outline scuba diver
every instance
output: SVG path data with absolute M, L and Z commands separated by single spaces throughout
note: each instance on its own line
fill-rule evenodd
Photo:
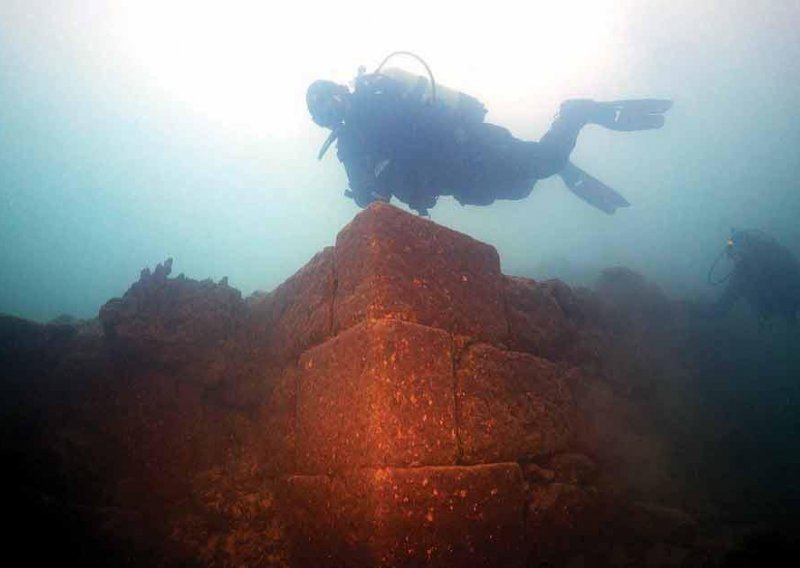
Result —
M 537 142 L 518 140 L 505 128 L 484 122 L 486 108 L 475 97 L 437 85 L 427 64 L 411 52 L 394 52 L 387 57 L 372 74 L 360 68 L 352 93 L 347 86 L 324 80 L 314 81 L 307 90 L 307 104 L 313 122 L 332 131 L 319 152 L 320 160 L 332 143 L 337 140 L 337 157 L 345 166 L 350 189 L 344 193 L 363 208 L 374 200 L 390 201 L 393 196 L 423 216 L 435 205 L 439 196 L 450 195 L 463 205 L 489 205 L 497 199 L 519 200 L 528 196 L 537 180 L 558 174 L 573 193 L 595 207 L 609 214 L 629 205 L 623 196 L 568 161 L 583 125 L 596 124 L 616 131 L 634 131 L 660 128 L 664 123 L 664 114 L 672 105 L 670 100 L 648 99 L 597 102 L 587 99 L 566 100 L 547 133 Z M 395 68 L 383 68 L 390 58 L 400 54 L 412 56 L 422 63 L 430 79 Z
M 718 285 L 727 282 L 725 290 L 716 302 L 705 310 L 705 314 L 717 316 L 727 313 L 739 299 L 744 299 L 763 322 L 772 317 L 781 316 L 790 324 L 796 324 L 797 311 L 800 306 L 800 261 L 786 248 L 760 230 L 740 230 L 732 229 L 732 234 L 723 250 L 711 266 L 708 276 L 709 284 Z M 722 278 L 715 280 L 713 276 L 719 261 L 725 255 L 733 264 L 732 269 Z

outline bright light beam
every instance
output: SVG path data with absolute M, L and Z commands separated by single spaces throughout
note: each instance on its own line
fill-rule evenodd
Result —
M 319 7 L 319 3 L 299 1 L 284 4 L 279 12 L 264 2 L 248 1 L 206 2 L 141 0 L 119 6 L 115 25 L 125 53 L 158 90 L 198 111 L 235 128 L 280 130 L 284 135 L 299 131 L 299 121 L 306 121 L 303 92 L 311 80 L 325 76 L 344 82 L 353 76 L 358 65 L 375 66 L 384 55 L 399 48 L 418 52 L 431 63 L 440 81 L 483 97 L 490 106 L 546 97 L 557 90 L 582 90 L 583 84 L 605 70 L 606 61 L 615 50 L 615 30 L 619 30 L 620 14 L 612 3 L 563 1 L 558 3 L 494 2 L 467 8 L 463 2 L 394 2 L 385 4 L 342 1 Z

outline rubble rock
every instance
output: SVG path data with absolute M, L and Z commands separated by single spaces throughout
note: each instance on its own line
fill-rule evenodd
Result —
M 151 366 L 155 365 L 174 371 L 180 369 L 189 380 L 205 384 L 215 384 L 223 380 L 228 362 L 225 350 L 227 341 L 232 339 L 244 321 L 245 307 L 239 291 L 224 284 L 216 284 L 209 280 L 200 282 L 182 277 L 169 279 L 173 261 L 169 259 L 151 273 L 148 268 L 143 270 L 139 280 L 120 298 L 110 300 L 100 309 L 100 320 L 107 338 L 123 356 L 129 357 Z

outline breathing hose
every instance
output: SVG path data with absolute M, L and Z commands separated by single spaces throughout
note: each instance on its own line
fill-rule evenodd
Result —
M 426 70 L 431 81 L 432 97 L 432 102 L 436 102 L 436 83 L 432 71 L 428 65 L 420 56 L 408 51 L 394 51 L 384 58 L 384 59 L 376 69 L 374 73 L 379 74 L 381 70 L 392 57 L 398 55 L 406 55 L 414 58 L 422 64 Z
M 727 244 L 717 256 L 710 268 L 708 272 L 707 279 L 708 283 L 714 286 L 717 286 L 722 284 L 728 280 L 734 272 L 735 268 L 730 271 L 725 276 L 718 280 L 713 280 L 713 274 L 719 262 L 725 253 L 727 249 Z

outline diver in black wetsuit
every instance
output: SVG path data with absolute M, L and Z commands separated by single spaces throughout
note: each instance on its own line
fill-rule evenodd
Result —
M 709 307 L 698 311 L 704 315 L 720 316 L 728 312 L 739 299 L 744 299 L 763 322 L 772 317 L 783 317 L 789 324 L 796 324 L 797 312 L 800 307 L 800 263 L 790 251 L 764 232 L 757 230 L 733 230 L 723 253 L 733 262 L 733 268 L 726 276 L 716 282 L 711 279 L 716 265 L 716 260 L 709 272 L 709 282 L 716 284 L 727 283 L 725 290 L 716 302 Z
M 320 153 L 320 158 L 334 140 L 338 140 L 338 158 L 345 165 L 350 188 L 346 194 L 362 207 L 375 200 L 389 201 L 393 196 L 424 216 L 441 195 L 451 195 L 462 204 L 487 205 L 498 199 L 518 200 L 528 196 L 537 180 L 559 174 L 571 191 L 592 205 L 608 213 L 629 205 L 623 197 L 570 162 L 569 158 L 582 127 L 590 123 L 621 131 L 660 128 L 672 101 L 655 99 L 603 102 L 582 99 L 565 101 L 549 130 L 538 142 L 518 140 L 507 129 L 483 122 L 486 109 L 473 97 L 439 87 L 438 99 L 432 74 L 430 84 L 422 77 L 411 83 L 403 80 L 407 73 L 388 69 L 382 72 L 383 63 L 375 73 L 358 75 L 353 93 L 345 86 L 328 81 L 315 81 L 307 90 L 307 104 L 314 123 L 333 130 Z

